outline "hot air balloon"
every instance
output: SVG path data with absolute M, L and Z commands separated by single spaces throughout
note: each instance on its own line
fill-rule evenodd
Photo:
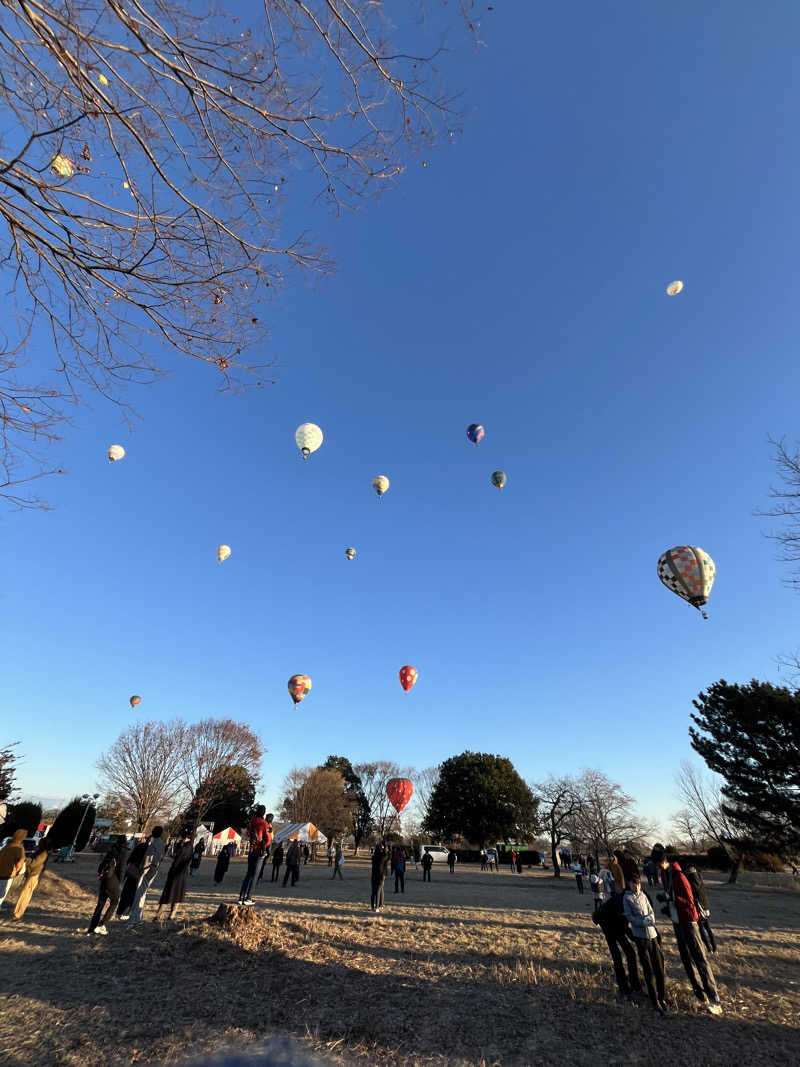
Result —
M 379 498 L 387 491 L 390 485 L 389 478 L 384 475 L 380 475 L 373 478 L 372 486 Z
M 130 696 L 130 706 L 133 708 L 137 706 L 142 700 L 141 696 L 137 695 Z
M 300 674 L 291 676 L 287 684 L 288 689 L 295 705 L 301 702 L 308 694 L 311 690 L 312 684 L 310 677 Z
M 491 483 L 501 491 L 507 482 L 506 474 L 502 471 L 495 471 L 491 476 Z
M 74 163 L 66 156 L 59 153 L 51 160 L 51 171 L 61 177 L 70 178 L 75 174 L 76 168 Z
M 408 778 L 391 778 L 386 785 L 386 793 L 388 798 L 398 814 L 406 807 L 412 796 L 414 791 L 413 783 Z
M 356 554 L 356 550 L 352 547 L 348 547 L 345 551 L 346 558 L 351 561 L 355 558 Z
M 706 603 L 715 579 L 715 564 L 709 555 L 702 549 L 696 546 L 677 546 L 663 553 L 658 561 L 657 569 L 658 577 L 666 587 L 701 611 L 703 618 L 708 618 L 702 608 Z
M 218 546 L 217 553 L 218 562 L 221 563 L 228 559 L 231 554 L 231 548 L 227 545 L 222 544 Z
M 318 449 L 321 445 L 323 441 L 323 433 L 320 427 L 312 423 L 305 423 L 298 427 L 295 434 L 295 438 L 297 445 L 300 449 L 304 459 L 310 454 Z
M 416 682 L 418 677 L 418 672 L 416 668 L 410 665 L 406 665 L 401 668 L 399 672 L 399 679 L 402 687 L 407 692 L 411 689 Z
M 125 450 L 122 446 L 114 444 L 107 449 L 107 457 L 110 462 L 114 462 L 122 459 L 126 455 Z
M 484 429 L 482 425 L 473 423 L 469 425 L 466 431 L 466 434 L 469 441 L 477 445 L 481 441 L 485 434 Z
M 671 296 L 678 295 L 682 290 L 685 284 L 680 280 L 676 280 L 667 285 L 666 293 Z

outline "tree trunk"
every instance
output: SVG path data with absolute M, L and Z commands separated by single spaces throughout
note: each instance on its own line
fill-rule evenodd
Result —
M 557 845 L 554 838 L 551 838 L 551 855 L 553 866 L 554 877 L 559 878 L 560 876 L 560 867 L 558 858 Z

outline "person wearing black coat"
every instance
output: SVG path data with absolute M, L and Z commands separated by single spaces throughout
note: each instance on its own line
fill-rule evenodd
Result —
M 119 835 L 103 857 L 98 867 L 99 886 L 98 891 L 98 901 L 86 934 L 106 935 L 108 931 L 105 924 L 112 918 L 120 898 L 122 880 L 127 860 L 127 839 L 125 835 Z
M 632 993 L 641 993 L 642 989 L 637 966 L 636 949 L 624 911 L 623 893 L 612 893 L 611 898 L 594 911 L 592 921 L 599 926 L 605 938 L 611 956 L 620 995 L 629 1000 Z M 622 956 L 623 952 L 627 963 L 627 975 Z
M 280 868 L 284 861 L 284 851 L 283 844 L 280 842 L 274 850 L 272 856 L 272 874 L 271 881 L 275 882 L 279 881 L 280 875 Z
M 698 927 L 701 938 L 707 949 L 713 953 L 717 953 L 717 946 L 714 934 L 709 922 L 710 913 L 706 891 L 702 876 L 694 865 L 690 864 L 684 873 L 691 887 L 698 916 Z
M 214 880 L 216 884 L 221 884 L 229 868 L 232 846 L 229 844 L 220 849 L 215 867 L 214 876 Z
M 383 843 L 379 843 L 373 851 L 371 861 L 371 910 L 380 911 L 384 904 L 384 884 L 390 861 L 390 857 Z
M 128 918 L 132 907 L 142 872 L 142 868 L 149 843 L 149 836 L 133 848 L 128 858 L 124 873 L 124 880 L 116 914 L 116 918 Z

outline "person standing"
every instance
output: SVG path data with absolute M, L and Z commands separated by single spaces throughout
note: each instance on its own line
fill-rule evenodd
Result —
M 279 881 L 279 872 L 284 860 L 284 851 L 283 844 L 279 843 L 273 851 L 272 858 L 272 871 L 271 882 L 275 882 Z
M 290 842 L 286 855 L 286 869 L 283 881 L 283 886 L 285 888 L 290 877 L 291 877 L 291 886 L 294 887 L 297 883 L 299 879 L 300 867 L 300 848 L 296 839 Z
M 405 875 L 406 865 L 406 859 L 405 850 L 400 846 L 396 853 L 394 874 L 395 876 L 395 886 L 394 893 L 400 892 L 404 894 Z
M 47 837 L 41 838 L 34 855 L 26 864 L 23 886 L 13 912 L 14 919 L 19 919 L 23 917 L 46 866 L 53 846 Z
M 593 896 L 594 904 L 593 910 L 597 911 L 604 901 L 604 890 L 605 888 L 603 879 L 597 874 L 590 875 L 590 884 Z
M 609 869 L 615 883 L 616 883 L 615 890 L 620 893 L 624 892 L 626 885 L 625 877 L 622 866 L 623 854 L 621 850 L 618 849 L 614 851 L 609 860 Z
M 390 858 L 383 842 L 379 842 L 372 853 L 371 862 L 371 910 L 378 912 L 384 905 L 384 883 Z M 426 858 L 430 855 L 426 853 Z
M 306 842 L 303 846 L 302 854 L 303 856 L 303 866 L 307 865 L 310 855 L 310 850 L 309 846 Z
M 455 865 L 457 861 L 457 855 L 454 849 L 450 848 L 447 858 L 448 863 L 451 875 L 454 873 Z
M 201 840 L 195 844 L 190 866 L 190 876 L 193 877 L 197 872 L 201 864 L 205 849 L 205 840 Z
M 272 816 L 265 817 L 266 808 L 262 803 L 255 807 L 255 813 L 248 825 L 248 835 L 250 847 L 247 864 L 247 870 L 240 888 L 239 899 L 239 904 L 254 904 L 251 895 L 255 882 L 259 863 L 272 843 Z
M 184 901 L 187 885 L 189 870 L 193 855 L 192 840 L 191 832 L 187 829 L 182 832 L 174 850 L 174 855 L 153 921 L 159 921 L 161 911 L 165 904 L 169 906 L 168 920 L 175 918 L 176 911 Z
M 421 862 L 423 873 L 423 882 L 427 881 L 431 883 L 431 872 L 433 864 L 433 858 L 430 852 L 426 851 L 423 856 Z
M 332 879 L 338 875 L 341 881 L 343 879 L 342 870 L 341 869 L 344 863 L 344 857 L 340 841 L 335 844 L 334 861 L 334 872 L 332 876 Z
M 229 868 L 232 848 L 232 844 L 227 844 L 220 849 L 215 867 L 214 876 L 214 880 L 216 884 L 221 884 Z
M 665 1000 L 665 967 L 652 905 L 648 896 L 642 890 L 638 875 L 629 879 L 623 900 L 624 913 L 631 926 L 631 930 L 650 999 L 654 1009 L 664 1016 L 669 1015 Z
M 648 886 L 652 887 L 656 885 L 657 871 L 656 865 L 651 858 L 648 858 L 644 864 L 643 867 L 644 872 L 648 880 Z
M 330 868 L 333 864 L 333 860 L 334 852 L 332 843 L 328 843 L 327 854 L 328 865 Z
M 624 899 L 622 893 L 614 893 L 592 916 L 592 921 L 599 926 L 604 936 L 611 956 L 618 988 L 620 996 L 629 1002 L 633 993 L 641 993 L 642 989 L 638 973 L 635 943 L 631 935 L 624 911 Z M 627 974 L 622 956 L 623 952 L 627 963 Z
M 700 873 L 693 864 L 688 864 L 686 871 L 686 877 L 691 887 L 698 916 L 698 927 L 700 935 L 706 948 L 713 953 L 717 953 L 717 947 L 715 937 L 709 922 L 710 911 L 704 882 Z
M 129 925 L 134 926 L 143 924 L 143 913 L 146 902 L 147 893 L 157 874 L 165 853 L 165 843 L 163 839 L 163 827 L 155 826 L 152 831 L 142 867 L 142 873 L 130 912 Z
M 481 865 L 480 870 L 483 871 L 487 870 L 487 855 L 486 851 L 483 847 L 480 851 L 480 855 Z
M 86 934 L 107 935 L 106 924 L 114 915 L 121 893 L 121 885 L 127 857 L 127 839 L 125 835 L 118 835 L 111 847 L 103 857 L 98 867 L 99 886 L 98 891 L 98 901 Z
M 3 903 L 13 881 L 26 868 L 26 860 L 23 843 L 28 831 L 24 829 L 19 829 L 14 832 L 11 839 L 0 852 L 0 908 Z
M 150 839 L 146 838 L 133 848 L 128 858 L 124 873 L 124 879 L 121 893 L 116 913 L 116 918 L 127 920 L 133 904 L 142 872 L 145 857 Z
M 583 895 L 584 893 L 583 877 L 585 873 L 585 870 L 580 862 L 576 862 L 573 866 L 573 871 L 575 875 L 577 888 L 579 895 Z
M 658 894 L 658 900 L 667 903 L 663 911 L 671 919 L 683 966 L 696 997 L 701 1004 L 706 1005 L 712 1014 L 721 1014 L 722 1010 L 714 975 L 703 946 L 698 927 L 698 917 L 691 886 L 677 861 L 670 862 L 662 845 L 658 844 L 653 847 L 651 857 L 659 868 L 661 881 L 665 892 Z
M 511 873 L 516 873 L 516 861 L 517 857 L 516 850 L 512 849 L 510 853 L 510 869 Z
M 521 851 L 518 851 L 517 854 L 516 864 L 517 868 L 517 873 L 522 874 L 523 872 L 523 863 Z

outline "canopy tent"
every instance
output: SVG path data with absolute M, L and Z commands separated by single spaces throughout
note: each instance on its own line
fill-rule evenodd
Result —
M 274 845 L 289 840 L 297 840 L 301 842 L 323 844 L 327 843 L 327 837 L 313 824 L 309 822 L 303 823 L 291 823 L 283 826 L 274 833 Z
M 241 835 L 231 827 L 227 827 L 227 828 L 213 835 L 213 839 L 215 843 L 227 844 L 233 841 L 238 844 L 241 840 Z

